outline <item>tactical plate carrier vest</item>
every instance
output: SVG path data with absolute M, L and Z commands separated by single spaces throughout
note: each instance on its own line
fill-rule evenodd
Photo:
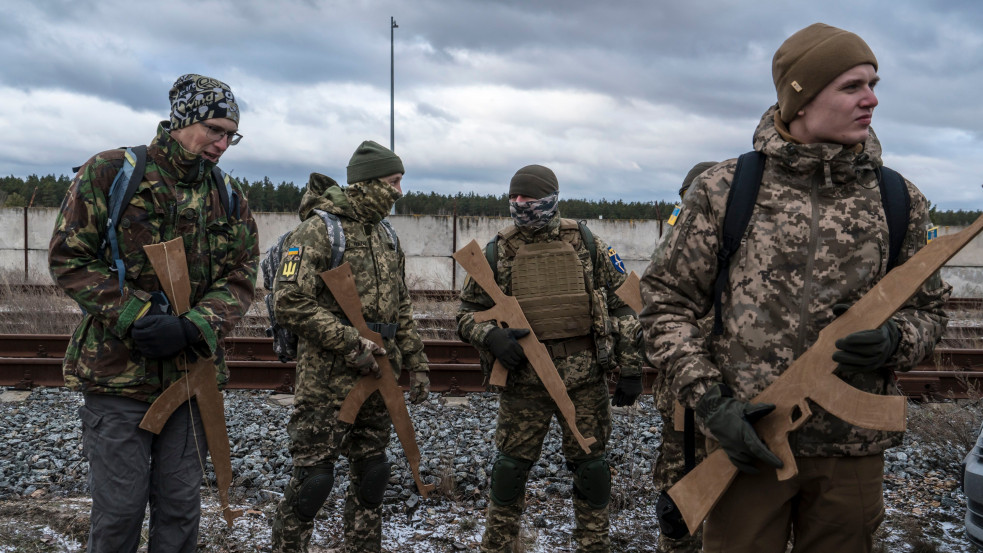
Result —
M 572 245 L 563 240 L 543 243 L 524 244 L 517 249 L 512 272 L 512 290 L 535 334 L 541 340 L 551 340 L 584 336 L 590 333 L 592 324 L 590 298 L 585 286 L 583 267 Z

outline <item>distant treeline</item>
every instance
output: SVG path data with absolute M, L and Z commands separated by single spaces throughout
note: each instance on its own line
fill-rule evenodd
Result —
M 483 216 L 509 216 L 507 194 L 496 196 L 459 193 L 453 196 L 434 193 L 409 192 L 395 204 L 397 214 Z M 71 182 L 71 177 L 49 175 L 43 176 L 31 175 L 24 179 L 12 176 L 0 177 L 0 207 L 59 207 Z M 642 202 L 630 202 L 602 200 L 561 199 L 559 208 L 562 215 L 569 218 L 640 219 L 666 219 L 672 213 L 673 203 L 664 201 Z M 252 211 L 277 212 L 296 212 L 304 190 L 285 180 L 275 185 L 268 177 L 251 183 L 245 179 L 240 180 Z M 980 210 L 952 210 L 940 211 L 933 206 L 930 211 L 932 220 L 936 225 L 957 226 L 970 224 L 981 214 Z

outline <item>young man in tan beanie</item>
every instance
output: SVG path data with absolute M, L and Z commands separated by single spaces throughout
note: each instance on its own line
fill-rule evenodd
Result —
M 641 281 L 646 350 L 651 365 L 664 368 L 669 387 L 682 404 L 695 410 L 697 421 L 740 472 L 704 523 L 704 552 L 781 553 L 791 536 L 795 552 L 872 551 L 874 533 L 883 518 L 883 451 L 901 443 L 902 435 L 851 426 L 814 404 L 812 416 L 789 437 L 799 474 L 780 482 L 775 471 L 782 463 L 759 438 L 751 425 L 775 406 L 749 403 L 815 341 L 822 329 L 885 276 L 889 266 L 889 230 L 879 186 L 881 147 L 870 126 L 876 98 L 877 61 L 867 44 L 855 34 L 819 22 L 791 35 L 775 53 L 772 70 L 779 102 L 765 112 L 754 135 L 754 149 L 764 155 L 764 170 L 751 218 L 737 252 L 723 267 L 717 257 L 723 219 L 738 160 L 728 160 L 697 177 L 686 195 L 680 217 L 657 250 Z M 936 275 L 881 327 L 847 335 L 836 342 L 836 375 L 855 388 L 875 394 L 898 394 L 892 372 L 909 370 L 932 351 L 947 323 L 942 307 L 951 289 Z M 897 264 L 903 263 L 926 243 L 925 228 L 929 223 L 928 202 L 915 186 L 906 181 L 908 222 Z M 720 297 L 721 327 L 706 341 L 697 322 L 713 308 L 715 281 L 720 270 L 727 270 L 728 282 Z

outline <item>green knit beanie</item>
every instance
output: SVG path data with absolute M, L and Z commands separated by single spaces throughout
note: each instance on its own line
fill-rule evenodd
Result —
M 352 184 L 399 173 L 404 175 L 405 171 L 401 159 L 393 152 L 387 148 L 371 140 L 366 140 L 354 152 L 347 167 L 347 183 Z
M 510 183 L 509 196 L 518 195 L 526 196 L 537 199 L 541 199 L 558 191 L 558 182 L 556 177 L 552 170 L 541 165 L 528 165 L 518 170 L 512 178 Z
M 773 78 L 777 93 L 781 118 L 786 124 L 795 119 L 799 110 L 811 101 L 826 86 L 844 72 L 862 64 L 871 64 L 877 71 L 877 60 L 865 41 L 853 33 L 821 23 L 815 23 L 791 35 L 776 52 L 773 58 Z
M 717 164 L 719 162 L 711 161 L 705 161 L 695 164 L 683 179 L 682 186 L 679 191 L 680 198 L 683 198 L 686 192 L 696 177 Z

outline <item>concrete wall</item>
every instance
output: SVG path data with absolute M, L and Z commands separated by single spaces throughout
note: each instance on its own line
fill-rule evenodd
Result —
M 453 252 L 475 239 L 481 247 L 499 230 L 511 224 L 510 218 L 494 217 L 457 217 L 447 216 L 390 216 L 407 257 L 407 277 L 411 288 L 456 289 L 463 283 L 464 273 L 451 258 Z M 0 212 L 0 275 L 12 282 L 51 283 L 47 267 L 47 249 L 58 208 L 2 208 Z M 591 231 L 617 250 L 627 268 L 641 274 L 647 265 L 652 252 L 663 235 L 663 226 L 656 220 L 589 220 Z M 983 234 L 954 257 L 943 270 L 943 277 L 954 286 L 954 297 L 983 297 Z M 260 247 L 264 253 L 279 235 L 295 227 L 299 220 L 295 214 L 257 213 L 256 218 L 261 240 Z M 940 227 L 939 235 L 956 233 L 964 227 Z M 26 236 L 27 268 L 25 280 L 25 221 L 27 230 Z

